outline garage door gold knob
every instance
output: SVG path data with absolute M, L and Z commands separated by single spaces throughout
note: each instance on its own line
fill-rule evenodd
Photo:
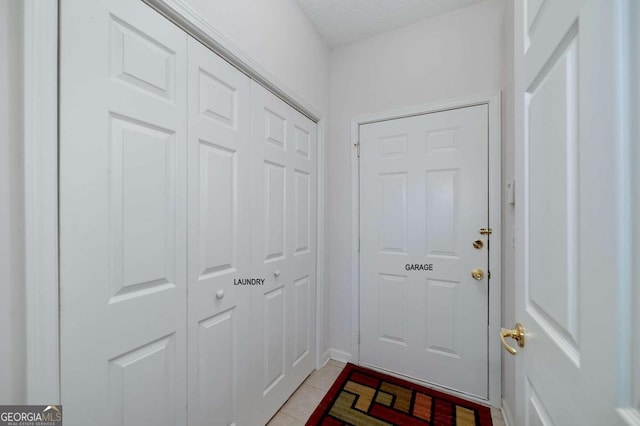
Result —
M 484 276 L 484 272 L 483 270 L 479 268 L 476 268 L 471 271 L 471 275 L 475 280 L 479 281 L 483 280 Z

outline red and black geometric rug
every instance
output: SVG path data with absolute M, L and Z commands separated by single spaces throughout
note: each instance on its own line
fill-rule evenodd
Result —
M 417 385 L 400 379 L 352 364 L 347 364 L 334 384 L 309 419 L 306 425 L 339 426 L 352 425 L 357 426 L 420 425 L 443 426 L 492 426 L 490 408 Z

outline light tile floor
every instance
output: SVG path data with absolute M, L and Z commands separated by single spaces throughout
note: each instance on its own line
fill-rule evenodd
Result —
M 321 370 L 314 371 L 296 391 L 270 421 L 268 426 L 303 426 L 337 378 L 346 364 L 331 359 Z
M 270 421 L 267 426 L 303 426 L 337 378 L 346 364 L 334 360 L 330 360 L 327 365 L 320 370 L 314 371 L 296 391 Z M 494 426 L 505 426 L 501 411 L 495 408 L 491 408 L 492 419 Z

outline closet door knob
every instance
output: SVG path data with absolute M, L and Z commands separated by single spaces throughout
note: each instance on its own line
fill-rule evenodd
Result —
M 225 294 L 224 290 L 221 289 L 216 292 L 216 297 L 217 299 L 221 299 L 223 298 Z
M 280 276 L 280 272 L 281 271 L 278 270 L 274 271 L 274 275 L 275 277 L 279 277 Z

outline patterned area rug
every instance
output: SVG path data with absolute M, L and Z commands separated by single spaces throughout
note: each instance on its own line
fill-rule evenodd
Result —
M 348 425 L 363 426 L 402 425 L 463 426 L 492 426 L 490 407 L 489 408 L 399 379 L 348 363 L 334 384 L 309 419 L 306 425 L 341 426 Z

